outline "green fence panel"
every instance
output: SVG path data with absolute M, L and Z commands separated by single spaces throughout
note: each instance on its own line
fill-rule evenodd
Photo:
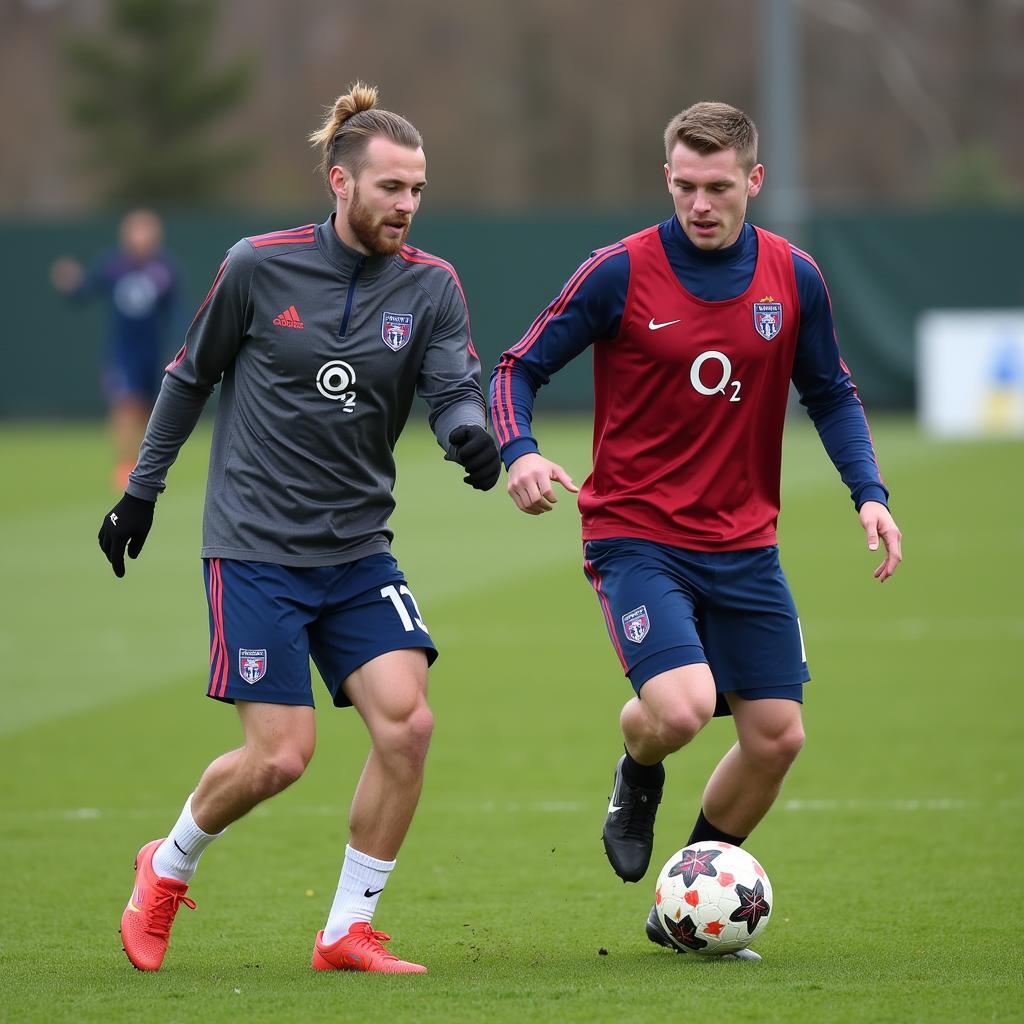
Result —
M 917 319 L 925 310 L 939 308 L 1018 308 L 1024 306 L 1024 267 L 1018 253 L 1024 225 L 1024 211 L 986 209 L 973 211 L 870 211 L 815 216 L 808 227 L 809 248 L 828 281 L 842 351 L 867 405 L 897 408 L 911 407 L 914 403 L 915 337 Z
M 909 407 L 914 401 L 914 330 L 917 316 L 927 308 L 1024 307 L 1024 268 L 1015 255 L 1024 226 L 1024 210 L 938 211 L 871 210 L 815 215 L 802 234 L 828 280 L 843 353 L 869 407 Z M 52 259 L 66 253 L 87 262 L 114 242 L 116 218 L 98 217 L 76 222 L 0 221 L 0 250 L 3 260 L 4 316 L 0 330 L 4 360 L 0 383 L 0 416 L 24 418 L 93 416 L 104 411 L 99 382 L 105 340 L 103 303 L 70 303 L 50 289 L 48 274 Z M 473 334 L 487 376 L 501 351 L 515 342 L 589 253 L 667 215 L 661 208 L 602 215 L 540 211 L 527 216 L 420 214 L 410 241 L 456 265 L 470 304 Z M 230 214 L 166 213 L 167 244 L 184 273 L 184 299 L 180 326 L 167 341 L 168 359 L 180 345 L 182 333 L 206 293 L 225 250 L 240 237 L 323 218 L 325 210 L 281 212 L 256 211 Z M 544 408 L 585 408 L 591 405 L 591 360 L 584 353 L 557 376 L 543 395 Z

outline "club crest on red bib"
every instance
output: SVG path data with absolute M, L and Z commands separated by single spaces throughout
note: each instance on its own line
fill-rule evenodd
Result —
M 266 649 L 239 649 L 238 655 L 239 659 L 239 672 L 243 679 L 251 685 L 262 679 L 266 672 L 268 659 Z
M 650 630 L 650 621 L 645 604 L 637 608 L 622 615 L 621 620 L 626 637 L 633 642 L 638 644 L 642 642 Z
M 398 351 L 410 341 L 413 325 L 413 314 L 398 314 L 384 311 L 382 315 L 381 330 L 381 336 L 386 345 L 394 351 Z
M 772 341 L 781 330 L 783 322 L 783 310 L 782 303 L 774 300 L 772 296 L 767 296 L 758 302 L 753 303 L 753 318 L 755 329 L 766 341 Z

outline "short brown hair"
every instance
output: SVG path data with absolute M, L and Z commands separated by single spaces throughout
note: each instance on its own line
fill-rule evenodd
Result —
M 309 136 L 309 141 L 321 150 L 321 162 L 320 166 L 329 194 L 333 194 L 330 184 L 330 169 L 337 164 L 343 166 L 353 177 L 357 177 L 365 165 L 365 151 L 372 137 L 382 136 L 400 145 L 415 149 L 422 146 L 422 137 L 415 127 L 402 116 L 377 108 L 378 92 L 377 87 L 357 81 L 329 107 L 322 127 Z
M 679 142 L 700 153 L 708 153 L 735 148 L 739 163 L 749 172 L 757 161 L 758 133 L 753 121 L 742 111 L 726 103 L 704 101 L 692 105 L 679 113 L 669 122 L 664 134 L 666 161 L 670 163 L 672 151 Z

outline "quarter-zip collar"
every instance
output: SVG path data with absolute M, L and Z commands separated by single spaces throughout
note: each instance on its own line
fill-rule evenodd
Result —
M 317 225 L 316 234 L 318 246 L 327 261 L 347 275 L 357 275 L 362 278 L 372 278 L 383 272 L 396 258 L 392 255 L 365 255 L 343 243 L 337 234 L 334 224 L 336 213 L 331 213 L 327 220 Z

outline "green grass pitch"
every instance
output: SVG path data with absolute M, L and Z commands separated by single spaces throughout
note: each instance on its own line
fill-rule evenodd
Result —
M 670 762 L 651 875 L 640 885 L 622 886 L 605 861 L 599 836 L 618 745 L 617 712 L 628 693 L 579 562 L 578 517 L 571 498 L 540 519 L 517 513 L 500 487 L 483 496 L 466 488 L 418 421 L 401 441 L 396 551 L 442 654 L 430 680 L 437 725 L 422 804 L 376 918 L 397 953 L 426 961 L 430 975 L 398 978 L 312 973 L 311 942 L 330 905 L 345 838 L 344 816 L 368 743 L 356 716 L 321 704 L 318 753 L 302 781 L 236 825 L 207 853 L 191 889 L 199 910 L 180 912 L 165 965 L 157 975 L 136 973 L 122 953 L 117 930 L 139 845 L 166 832 L 206 762 L 240 740 L 234 712 L 205 699 L 207 627 L 198 551 L 208 434 L 201 428 L 175 466 L 143 556 L 117 582 L 98 551 L 94 535 L 111 500 L 107 445 L 99 427 L 5 426 L 0 434 L 0 543 L 2 547 L 0 861 L 5 893 L 0 928 L 0 1019 L 15 1021 L 781 1021 L 1024 1021 L 1024 860 L 1024 667 L 1024 457 L 1015 443 L 937 444 L 903 420 L 879 418 L 872 424 L 897 519 L 906 535 L 905 560 L 895 579 L 880 587 L 849 499 L 808 424 L 790 423 L 785 451 L 781 554 L 800 608 L 812 675 L 804 707 L 809 739 L 776 807 L 747 844 L 771 874 L 777 904 L 756 965 L 675 956 L 648 943 L 642 930 L 658 866 L 687 836 L 704 780 L 732 734 L 719 719 Z M 539 423 L 546 451 L 582 481 L 589 464 L 589 430 L 582 421 L 552 417 Z

